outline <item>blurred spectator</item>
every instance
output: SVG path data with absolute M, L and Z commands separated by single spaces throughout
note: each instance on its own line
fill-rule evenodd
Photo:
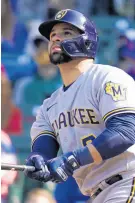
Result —
M 133 0 L 113 0 L 115 9 L 117 14 L 121 16 L 125 16 L 132 19 L 135 17 L 135 1 Z
M 39 1 L 35 0 L 18 0 L 18 15 L 20 20 L 26 23 L 30 22 L 32 20 L 44 20 L 48 18 L 47 13 L 48 15 L 48 0 L 37 0 Z
M 125 18 L 121 18 L 117 20 L 115 24 L 115 29 L 116 35 L 117 37 L 124 36 L 125 36 L 126 29 L 127 30 L 130 26 L 130 25 L 129 21 Z
M 20 110 L 21 111 L 22 121 L 22 130 L 20 134 L 19 138 L 17 142 L 15 140 L 16 147 L 20 149 L 21 148 L 25 148 L 25 152 L 29 151 L 30 141 L 30 137 L 28 136 L 30 131 L 31 126 L 34 120 L 37 113 L 39 107 L 42 103 L 44 99 L 48 98 L 56 89 L 60 87 L 61 83 L 61 80 L 59 72 L 57 67 L 51 64 L 47 64 L 49 63 L 49 58 L 47 54 L 47 44 L 44 40 L 40 40 L 36 38 L 32 40 L 35 45 L 35 51 L 33 54 L 34 59 L 33 57 L 27 56 L 32 60 L 36 59 L 37 72 L 34 74 L 28 77 L 24 77 L 18 80 L 15 84 L 13 94 L 13 98 L 14 102 Z M 13 142 L 14 141 L 14 137 L 12 137 Z M 26 73 L 27 71 L 27 66 L 26 68 Z
M 4 163 L 8 163 L 17 164 L 17 159 L 14 148 L 12 144 L 9 136 L 3 131 L 1 133 L 1 162 Z M 9 186 L 15 182 L 17 176 L 17 172 L 15 171 L 11 171 L 1 170 L 1 202 L 4 203 L 8 203 L 8 198 Z
M 2 130 L 7 128 L 9 124 L 9 121 L 14 113 L 14 105 L 13 105 L 11 97 L 12 97 L 12 93 L 11 84 L 7 77 L 5 69 L 3 65 L 2 64 L 1 71 L 1 126 Z M 1 162 L 6 163 L 18 164 L 17 163 L 17 159 L 16 155 L 15 150 L 8 135 L 8 134 L 3 131 L 1 133 Z M 9 190 L 9 186 L 12 185 L 15 181 L 17 174 L 17 172 L 15 171 L 7 171 L 3 170 L 2 172 L 1 170 L 1 199 L 2 203 L 7 203 L 8 201 Z M 16 120 L 16 125 L 17 127 L 18 120 Z
M 16 107 L 15 106 L 12 101 L 12 92 L 11 83 L 7 76 L 4 66 L 2 64 L 1 71 L 1 128 L 8 133 L 11 133 L 18 134 L 19 131 L 20 133 L 20 129 L 21 121 L 19 109 Z
M 128 20 L 123 18 L 124 19 L 120 19 L 116 21 L 115 25 L 116 41 L 117 57 L 117 61 L 119 60 L 120 56 L 121 49 L 127 44 L 127 39 L 126 34 L 125 34 L 128 29 L 129 29 L 130 25 L 130 24 Z
M 3 64 L 5 65 L 5 67 L 8 77 L 11 82 L 12 86 L 14 86 L 15 82 L 19 79 L 24 77 L 31 76 L 37 72 L 37 65 L 35 61 L 31 56 L 33 56 L 35 52 L 35 46 L 33 42 L 33 36 L 34 38 L 36 34 L 37 35 L 39 36 L 38 27 L 40 21 L 32 21 L 29 25 L 29 29 L 30 31 L 25 48 L 25 53 L 23 54 L 13 56 L 11 55 L 2 55 L 1 59 Z
M 2 0 L 1 3 L 1 12 L 2 10 L 1 17 L 1 28 L 2 32 L 1 33 L 2 37 L 1 48 L 2 54 L 7 53 L 13 54 L 16 53 L 16 54 L 21 53 L 25 50 L 24 49 L 27 37 L 28 34 L 26 26 L 16 18 L 12 11 L 10 3 L 10 0 Z M 20 37 L 21 35 L 21 39 Z
M 90 15 L 103 15 L 101 16 L 108 15 L 115 15 L 116 13 L 114 7 L 113 0 L 96 0 L 98 1 L 90 0 L 86 0 L 85 3 L 81 0 L 76 0 L 76 6 L 75 8 L 79 11 L 85 14 L 88 18 L 92 16 Z
M 11 10 L 11 8 L 8 0 L 2 0 L 1 3 L 1 33 L 2 37 L 3 37 L 9 40 L 11 39 L 12 31 L 13 23 L 14 19 L 13 14 Z
M 70 0 L 66 1 L 60 0 L 51 0 L 49 1 L 48 10 L 48 19 L 49 19 L 53 18 L 58 11 L 64 9 L 68 9 L 66 8 L 70 9 L 74 9 L 75 7 L 75 0 Z M 87 5 L 87 2 L 86 3 Z
M 35 61 L 36 60 L 32 60 L 34 59 L 32 58 L 27 54 L 23 54 L 21 55 L 13 56 L 7 55 L 9 56 L 3 56 L 2 54 L 1 60 L 5 67 L 8 77 L 11 82 L 12 86 L 13 86 L 16 81 L 21 78 L 33 75 L 34 74 L 37 72 L 37 65 Z
M 36 107 L 42 103 L 44 99 L 49 97 L 52 93 L 54 91 L 61 85 L 61 80 L 59 72 L 57 67 L 51 64 L 49 64 L 49 58 L 47 52 L 47 44 L 43 41 L 40 39 L 36 38 L 33 43 L 35 43 L 37 48 L 35 55 L 34 53 L 33 55 L 36 61 L 37 65 L 37 73 L 32 76 L 23 78 L 17 81 L 17 82 L 14 89 L 14 98 L 16 103 L 20 107 L 25 106 L 26 109 L 29 105 L 28 109 L 31 105 L 31 116 L 32 114 L 34 118 L 35 116 L 35 107 Z
M 119 51 L 119 67 L 124 70 L 129 74 L 135 79 L 135 29 L 128 29 L 125 33 L 126 39 L 127 37 L 127 42 Z
M 85 0 L 85 4 L 84 5 L 84 1 L 80 0 L 76 0 L 76 2 L 75 9 L 84 14 L 89 18 L 90 16 L 93 12 L 94 1 L 92 0 Z
M 75 5 L 75 0 L 70 0 L 66 1 L 60 0 L 50 0 L 49 3 L 49 8 L 53 8 L 57 9 L 57 11 L 64 9 L 68 9 L 66 8 L 70 9 L 73 9 Z
M 39 40 L 41 39 L 43 41 L 46 39 L 39 33 L 38 28 L 42 21 L 40 20 L 32 20 L 29 24 L 29 33 L 26 46 L 25 49 L 25 51 L 28 55 L 33 56 L 36 54 L 37 47 L 35 43 L 35 41 L 39 39 Z
M 120 18 L 116 19 L 117 20 L 113 22 L 113 27 L 112 25 L 111 31 L 113 34 L 113 38 L 109 38 L 110 42 L 107 42 L 111 44 L 106 48 L 106 50 L 104 52 L 105 58 L 106 56 L 107 63 L 115 66 L 117 65 L 121 54 L 121 50 L 127 43 L 128 39 L 126 35 L 126 32 L 130 29 L 131 25 L 131 22 L 127 19 L 123 17 Z
M 49 192 L 44 189 L 40 189 L 36 188 L 29 192 L 27 197 L 25 203 L 56 203 L 55 199 L 53 197 Z
M 135 40 L 135 29 L 133 28 L 129 28 L 131 29 L 127 29 L 125 33 L 125 34 L 128 39 L 129 40 L 134 42 Z
M 12 104 L 11 97 L 12 95 L 11 84 L 6 74 L 4 66 L 2 64 L 1 69 L 1 128 L 4 129 L 7 125 L 10 114 L 11 116 L 12 108 Z

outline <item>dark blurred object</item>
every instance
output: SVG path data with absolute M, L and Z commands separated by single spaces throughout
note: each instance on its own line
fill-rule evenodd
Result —
M 37 39 L 36 37 L 33 41 L 34 46 L 38 48 L 39 48 L 43 41 L 43 39 L 37 37 Z
M 126 45 L 121 48 L 120 55 L 121 58 L 132 59 L 130 60 L 135 60 L 135 42 L 132 42 L 128 41 L 127 44 L 128 45 Z
M 17 6 L 18 0 L 10 0 L 10 2 L 11 8 L 15 15 L 17 15 Z
M 48 19 L 50 19 L 54 17 L 55 15 L 59 10 L 55 8 L 48 8 Z
M 135 81 L 135 64 L 133 68 L 132 66 L 127 72 Z

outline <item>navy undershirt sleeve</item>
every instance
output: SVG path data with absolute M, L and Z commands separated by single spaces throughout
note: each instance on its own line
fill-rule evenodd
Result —
M 98 151 L 104 160 L 111 158 L 118 155 L 122 153 L 134 144 L 135 144 L 135 114 L 130 113 L 126 114 L 128 113 L 124 114 L 116 115 L 110 118 L 106 123 L 106 128 L 92 143 Z
M 59 145 L 57 141 L 55 139 L 48 135 L 43 135 L 39 137 L 38 137 L 33 144 L 32 148 L 32 152 L 35 152 L 41 154 L 44 158 L 48 160 L 53 158 L 57 156 L 57 153 L 59 149 Z

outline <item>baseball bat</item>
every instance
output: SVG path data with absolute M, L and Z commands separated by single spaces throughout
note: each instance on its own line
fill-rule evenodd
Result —
M 33 166 L 19 165 L 4 163 L 2 163 L 1 166 L 1 170 L 6 170 L 19 171 L 24 171 L 26 169 L 29 171 L 35 171 L 35 167 Z

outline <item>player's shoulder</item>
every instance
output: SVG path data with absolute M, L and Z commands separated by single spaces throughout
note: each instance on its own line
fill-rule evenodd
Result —
M 111 73 L 113 73 L 124 72 L 124 71 L 115 66 L 108 65 L 102 64 L 94 64 L 95 71 L 98 73 L 102 75 L 107 75 Z
M 103 80 L 106 78 L 110 78 L 110 79 L 114 77 L 117 78 L 122 78 L 122 77 L 128 80 L 128 79 L 131 80 L 132 80 L 132 77 L 128 75 L 125 71 L 115 66 L 100 64 L 94 64 L 94 74 L 96 77 L 97 78 L 100 80 L 100 79 Z
M 50 107 L 48 106 L 54 105 L 52 104 L 56 103 L 61 91 L 62 87 L 61 85 L 61 87 L 52 93 L 51 96 L 43 101 L 43 107 L 47 108 L 46 109 Z

